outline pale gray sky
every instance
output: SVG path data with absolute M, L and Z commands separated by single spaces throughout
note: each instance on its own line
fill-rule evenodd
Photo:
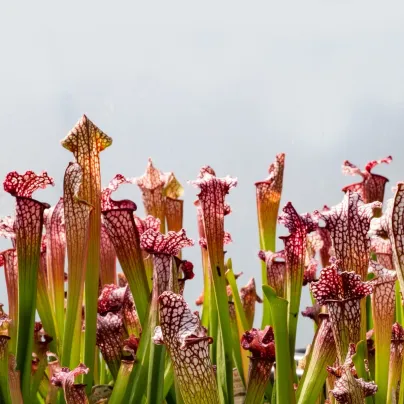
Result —
M 404 178 L 404 53 L 404 7 L 400 1 L 323 1 L 194 2 L 186 1 L 154 2 L 56 1 L 8 2 L 0 5 L 0 128 L 2 151 L 0 158 L 0 179 L 10 170 L 47 170 L 57 181 L 56 187 L 34 194 L 37 199 L 54 204 L 61 193 L 63 173 L 72 156 L 58 144 L 83 113 L 115 140 L 113 146 L 102 153 L 102 172 L 104 185 L 118 172 L 128 176 L 143 174 L 149 155 L 162 171 L 174 171 L 182 183 L 195 178 L 201 165 L 211 164 L 219 176 L 228 174 L 239 177 L 239 185 L 228 197 L 234 211 L 225 221 L 234 241 L 227 249 L 236 270 L 245 272 L 239 283 L 244 285 L 252 275 L 260 279 L 254 181 L 266 177 L 268 166 L 278 152 L 286 152 L 286 168 L 282 206 L 289 200 L 302 212 L 337 203 L 342 199 L 341 187 L 352 180 L 340 174 L 340 165 L 346 158 L 361 166 L 368 160 L 393 155 L 393 164 L 376 170 L 390 178 L 390 186 Z M 194 263 L 197 275 L 188 285 L 187 300 L 192 302 L 200 291 L 202 282 L 198 247 L 183 252 Z M 195 212 L 192 204 L 197 190 L 185 185 L 185 226 L 190 236 L 197 238 Z M 0 191 L 0 216 L 13 213 L 13 198 Z M 311 340 L 312 324 L 303 319 L 300 323 L 300 346 Z M 137 186 L 125 186 L 118 195 L 134 199 L 143 211 Z M 0 302 L 6 300 L 4 276 L 0 273 Z M 8 248 L 9 242 L 0 239 L 0 248 Z

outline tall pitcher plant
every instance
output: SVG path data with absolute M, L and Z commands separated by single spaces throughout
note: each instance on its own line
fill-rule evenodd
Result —
M 140 403 L 231 404 L 399 403 L 404 401 L 404 322 L 403 306 L 404 278 L 404 181 L 393 188 L 393 197 L 382 208 L 387 178 L 371 172 L 378 164 L 392 162 L 391 156 L 368 162 L 363 170 L 346 160 L 341 167 L 344 174 L 361 176 L 361 181 L 343 188 L 342 202 L 328 207 L 320 203 L 309 213 L 299 214 L 296 203 L 281 203 L 285 166 L 285 154 L 279 153 L 269 168 L 268 178 L 255 182 L 258 225 L 257 254 L 250 257 L 255 276 L 240 286 L 238 266 L 224 251 L 233 238 L 225 230 L 225 220 L 235 220 L 225 197 L 237 184 L 237 179 L 229 176 L 219 177 L 210 166 L 203 166 L 191 184 L 199 190 L 196 202 L 197 241 L 201 252 L 201 263 L 190 263 L 183 248 L 194 246 L 195 242 L 183 227 L 187 199 L 182 199 L 184 190 L 174 173 L 160 171 L 149 158 L 145 174 L 131 177 L 118 174 L 103 188 L 101 178 L 101 152 L 112 144 L 112 139 L 84 115 L 63 140 L 61 144 L 73 154 L 73 160 L 66 168 L 63 181 L 63 194 L 54 207 L 33 198 L 33 193 L 56 182 L 47 174 L 9 172 L 4 181 L 4 190 L 15 198 L 15 214 L 0 218 L 0 236 L 9 239 L 10 245 L 0 255 L 0 264 L 4 269 L 8 306 L 0 305 L 0 403 Z M 299 331 L 301 298 L 304 293 L 310 293 L 312 304 L 302 314 L 314 321 L 314 338 L 301 362 L 295 360 L 295 348 L 302 348 Z M 138 213 L 137 200 L 113 200 L 113 193 L 123 184 L 136 184 L 140 189 L 146 217 Z M 187 301 L 194 273 L 203 281 L 203 290 L 197 301 L 200 313 Z M 289 234 L 280 238 L 281 249 L 277 250 L 276 236 L 279 225 L 283 225 Z M 262 317 L 257 319 L 256 303 L 262 303 Z

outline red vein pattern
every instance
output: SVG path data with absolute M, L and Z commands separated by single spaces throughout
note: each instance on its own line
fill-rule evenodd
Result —
M 152 229 L 149 229 L 141 235 L 141 247 L 146 251 L 153 255 L 153 298 L 157 299 L 164 291 L 169 290 L 175 291 L 176 293 L 180 292 L 178 281 L 178 268 L 176 264 L 173 269 L 173 257 L 179 254 L 182 248 L 194 245 L 194 241 L 188 238 L 184 229 L 182 229 L 178 232 L 171 231 L 166 234 L 163 234 Z
M 267 273 L 268 285 L 275 289 L 277 296 L 284 298 L 286 293 L 285 289 L 286 283 L 285 284 L 286 272 L 286 264 L 284 260 L 284 251 L 274 253 L 270 251 L 265 252 L 261 250 L 258 255 L 259 258 L 266 263 Z
M 122 356 L 122 351 L 124 344 L 124 340 L 128 338 L 128 335 L 125 330 L 123 318 L 120 312 L 116 313 L 108 312 L 105 316 L 97 315 L 97 338 L 96 343 L 100 350 L 103 357 L 107 364 L 112 376 L 116 379 L 119 369 Z
M 390 270 L 394 269 L 393 258 L 393 252 L 391 243 L 389 239 L 384 239 L 380 237 L 375 236 L 371 238 L 371 251 L 376 254 L 377 260 L 382 266 Z M 372 227 L 372 221 L 371 224 Z
M 138 340 L 136 337 L 140 336 L 141 332 L 140 323 L 134 306 L 134 302 L 128 285 L 121 287 L 112 284 L 105 285 L 98 300 L 97 335 L 97 344 L 115 379 L 117 377 L 120 364 L 122 358 L 123 350 L 127 350 L 124 345 L 128 343 L 128 337 Z
M 127 178 L 120 174 L 116 174 L 114 178 L 109 182 L 108 186 L 102 189 L 101 194 L 101 211 L 120 208 L 124 208 L 126 207 L 130 208 L 133 206 L 133 202 L 128 200 L 116 201 L 111 198 L 112 193 L 118 190 L 119 186 L 123 184 L 134 184 L 136 179 L 131 178 Z M 133 209 L 136 210 L 136 207 Z
M 285 273 L 286 285 L 286 298 L 289 302 L 288 325 L 289 329 L 290 347 L 291 351 L 294 351 L 300 300 L 304 274 L 306 250 L 306 240 L 307 233 L 315 229 L 316 224 L 308 214 L 302 215 L 298 214 L 289 201 L 283 209 L 283 213 L 279 217 L 278 221 L 286 226 L 290 233 L 288 236 L 280 237 L 283 241 L 285 246 L 285 259 L 286 269 Z
M 313 259 L 318 251 L 320 256 L 322 267 L 327 267 L 330 263 L 330 257 L 336 255 L 333 249 L 331 236 L 329 230 L 323 227 L 315 226 L 317 227 L 314 231 L 307 235 L 307 248 L 308 252 L 306 260 L 309 261 L 312 257 Z M 321 211 L 321 212 L 325 212 L 330 211 L 329 207 L 325 205 Z
M 404 328 L 397 322 L 393 324 L 391 333 L 390 356 L 389 369 L 390 367 L 389 375 L 388 388 L 389 396 L 392 400 L 392 402 L 398 402 L 399 388 L 399 383 L 401 376 L 401 371 L 403 362 L 404 348 Z
M 241 344 L 242 348 L 251 352 L 253 358 L 258 358 L 265 359 L 271 362 L 275 362 L 275 351 L 274 334 L 271 326 L 266 326 L 264 330 L 253 328 L 249 331 L 246 331 L 243 335 L 241 339 Z
M 9 356 L 9 360 L 8 379 L 10 387 L 11 401 L 13 403 L 23 403 L 23 399 L 21 391 L 20 374 L 20 372 L 16 370 L 16 363 L 15 356 L 11 354 Z
M 49 344 L 52 342 L 53 338 L 46 333 L 42 326 L 42 323 L 36 321 L 34 331 L 34 350 L 32 364 L 32 373 L 34 377 L 32 389 L 37 389 L 40 382 L 44 376 L 47 365 L 46 354 L 49 349 Z
M 65 171 L 64 184 L 64 211 L 68 268 L 67 310 L 66 311 L 66 326 L 64 338 L 64 351 L 74 338 L 72 323 L 73 325 L 76 318 L 81 317 L 84 285 L 87 268 L 87 254 L 89 242 L 90 222 L 90 214 L 92 208 L 87 201 L 79 198 L 79 194 L 83 183 L 83 172 L 80 164 L 76 163 L 70 163 Z M 66 364 L 70 363 L 70 359 L 65 351 L 62 360 Z M 69 328 L 66 327 L 70 324 Z
M 165 212 L 167 223 L 167 229 L 170 231 L 179 231 L 183 226 L 183 200 L 166 197 L 165 202 Z
M 38 189 L 44 188 L 48 185 L 53 185 L 53 179 L 45 172 L 38 176 L 33 171 L 27 171 L 23 176 L 14 171 L 6 175 L 3 185 L 5 191 L 16 197 L 16 217 L 14 226 L 18 260 L 18 276 L 19 286 L 18 303 L 19 307 L 18 316 L 19 331 L 17 337 L 17 366 L 22 374 L 22 384 L 24 400 L 28 399 L 30 386 L 31 368 L 32 336 L 34 328 L 36 301 L 36 293 L 37 277 L 40 255 L 40 251 L 45 209 L 50 208 L 48 204 L 42 203 L 31 198 L 33 193 Z
M 304 273 L 303 276 L 303 286 L 305 286 L 310 283 L 316 281 L 316 275 L 318 263 L 315 259 L 311 259 L 309 263 L 305 267 Z
M 269 175 L 267 179 L 255 183 L 256 189 L 256 196 L 259 230 L 260 234 L 260 238 L 265 244 L 260 246 L 263 250 L 274 248 L 270 245 L 265 245 L 268 241 L 268 233 L 274 233 L 276 228 L 276 222 L 278 214 L 282 190 L 285 155 L 284 153 L 279 153 L 276 157 L 275 161 L 270 165 L 268 171 Z
M 301 312 L 302 316 L 305 317 L 309 318 L 313 320 L 317 326 L 320 324 L 320 320 L 321 318 L 320 314 L 322 314 L 322 306 L 317 303 L 316 303 L 312 306 L 306 307 L 304 311 Z
M 386 341 L 387 346 L 390 339 L 390 330 L 394 320 L 395 300 L 395 283 L 397 279 L 397 275 L 395 271 L 386 269 L 380 264 L 374 261 L 370 261 L 369 272 L 374 274 L 375 278 L 369 282 L 373 285 L 372 304 L 372 313 L 374 321 L 374 325 L 375 333 L 379 335 L 376 337 L 382 341 Z
M 0 255 L 1 260 L 3 261 L 0 266 L 4 266 L 5 277 L 7 289 L 8 301 L 10 318 L 13 320 L 10 327 L 9 334 L 12 340 L 12 345 L 13 347 L 12 352 L 16 353 L 15 352 L 16 341 L 18 325 L 18 266 L 16 249 L 13 248 L 2 252 Z
M 163 194 L 163 190 L 166 183 L 166 175 L 162 172 L 154 167 L 151 158 L 149 158 L 146 172 L 140 177 L 135 180 L 141 191 L 146 214 L 151 215 L 159 219 L 162 227 L 162 231 L 164 230 L 165 216 L 165 199 Z
M 81 167 L 78 163 L 70 163 L 65 172 L 64 185 L 64 213 L 67 251 L 69 266 L 68 281 L 72 280 L 76 281 L 80 279 L 84 281 L 86 269 L 87 255 L 87 247 L 89 235 L 89 219 L 92 206 L 85 200 L 79 199 L 78 195 L 82 186 L 83 174 Z
M 50 366 L 52 376 L 50 381 L 54 386 L 63 388 L 64 393 L 64 397 L 66 401 L 66 404 L 88 404 L 88 400 L 85 391 L 85 385 L 81 384 L 75 384 L 74 381 L 76 377 L 83 374 L 87 374 L 89 370 L 84 364 L 80 363 L 77 367 L 72 370 L 66 367 L 61 367 L 57 358 L 53 353 L 47 352 L 48 359 L 55 356 L 56 361 L 49 362 L 49 368 Z
M 109 312 L 115 313 L 119 312 L 122 314 L 125 327 L 127 330 L 128 334 L 140 335 L 141 329 L 132 294 L 128 285 L 121 287 L 112 284 L 104 286 L 98 299 L 98 313 L 101 315 L 105 315 Z
M 141 218 L 135 215 L 134 214 L 134 218 L 136 226 L 138 230 L 139 236 L 142 236 L 143 233 L 150 229 L 154 230 L 154 231 L 158 232 L 160 228 L 160 220 L 150 215 L 146 216 L 146 218 L 145 219 L 141 219 Z
M 341 261 L 341 267 L 346 271 L 353 271 L 360 275 L 363 281 L 366 279 L 369 258 L 370 246 L 370 239 L 368 235 L 371 220 L 374 215 L 375 209 L 382 207 L 381 202 L 373 202 L 365 205 L 359 194 L 348 191 L 345 195 L 341 203 L 332 207 L 329 211 L 315 212 L 316 217 L 325 221 L 326 227 L 330 232 L 336 257 Z
M 401 291 L 402 293 L 404 290 L 404 213 L 404 183 L 400 182 L 396 186 L 394 198 L 388 201 L 386 209 L 383 215 L 379 218 L 374 218 L 371 223 L 371 227 L 369 234 L 373 237 L 389 238 L 392 248 L 394 268 L 396 269 Z
M 23 323 L 26 331 L 25 333 L 20 327 L 18 334 L 17 349 L 17 368 L 27 375 L 28 371 L 28 359 L 32 350 L 32 337 L 34 323 L 36 303 L 36 290 L 37 278 L 40 256 L 40 251 L 45 209 L 49 208 L 50 206 L 28 197 L 16 196 L 16 220 L 15 225 L 18 262 L 19 290 L 19 328 Z M 29 385 L 27 380 L 25 386 Z M 31 376 L 25 376 L 27 379 Z
M 342 166 L 342 172 L 346 175 L 360 175 L 362 178 L 362 182 L 352 184 L 347 186 L 342 189 L 344 193 L 350 191 L 359 193 L 365 203 L 370 203 L 376 201 L 383 202 L 384 196 L 385 186 L 388 181 L 388 179 L 380 175 L 374 174 L 371 171 L 375 166 L 384 163 L 388 164 L 392 161 L 392 157 L 389 156 L 380 160 L 375 160 L 367 163 L 365 170 L 361 171 L 358 167 L 346 160 Z
M 334 388 L 330 392 L 340 404 L 363 404 L 365 397 L 369 397 L 373 395 L 377 392 L 377 386 L 372 382 L 366 382 L 361 378 L 359 379 L 354 376 L 356 372 L 353 367 L 352 356 L 355 352 L 355 347 L 352 343 L 350 349 L 347 355 L 344 364 L 335 370 L 329 367 L 327 371 L 334 373 L 337 377 Z
M 73 153 L 77 163 L 81 166 L 82 172 L 82 185 L 80 189 L 79 198 L 88 202 L 93 208 L 90 215 L 88 249 L 87 259 L 85 305 L 86 315 L 85 319 L 86 323 L 85 344 L 85 360 L 90 369 L 90 375 L 84 378 L 90 380 L 93 372 L 96 321 L 96 301 L 99 282 L 100 252 L 101 216 L 101 191 L 100 152 L 109 147 L 112 143 L 112 139 L 103 132 L 91 121 L 84 114 L 73 128 L 61 142 L 62 146 Z
M 212 365 L 209 356 L 209 345 L 213 341 L 206 333 L 206 329 L 200 325 L 200 321 L 197 315 L 192 313 L 182 296 L 171 292 L 166 291 L 159 297 L 160 305 L 160 315 L 161 327 L 156 327 L 155 333 L 153 339 L 154 343 L 159 344 L 165 344 L 168 350 L 174 366 L 174 370 L 185 404 L 202 403 L 213 403 L 217 404 L 219 401 L 215 377 Z
M 19 174 L 15 171 L 7 174 L 3 184 L 5 192 L 7 192 L 16 197 L 18 196 L 22 197 L 31 198 L 33 193 L 34 192 L 39 189 L 43 189 L 50 185 L 54 185 L 53 178 L 48 176 L 48 175 L 45 171 L 39 175 L 36 174 L 32 171 L 28 171 L 24 174 Z
M 11 321 L 7 315 L 3 310 L 2 306 L 4 305 L 0 304 L 0 366 L 2 370 L 1 380 L 0 387 L 0 402 L 10 402 L 10 395 L 8 390 L 11 386 L 11 377 L 7 378 L 7 364 L 9 360 L 9 354 L 9 344 L 10 338 L 9 333 L 9 328 Z M 18 402 L 22 403 L 22 399 Z
M 16 238 L 15 231 L 15 218 L 10 216 L 7 216 L 0 218 L 0 237 L 3 237 L 11 240 L 13 248 L 15 248 L 15 236 Z
M 266 326 L 264 330 L 260 330 L 253 328 L 242 335 L 241 342 L 242 348 L 251 352 L 249 368 L 249 374 L 246 401 L 248 403 L 250 398 L 255 397 L 256 401 L 260 397 L 262 400 L 267 385 L 271 375 L 271 370 L 275 360 L 275 347 L 273 330 L 271 326 Z
M 65 284 L 64 270 L 66 250 L 66 237 L 64 215 L 64 205 L 63 198 L 60 198 L 57 204 L 46 212 L 45 219 L 46 241 L 46 254 L 47 266 L 51 298 L 52 304 L 55 312 L 59 330 L 62 331 L 64 327 L 64 282 Z
M 126 208 L 124 209 L 119 208 L 102 212 L 106 229 L 115 250 L 123 271 L 129 283 L 132 294 L 135 300 L 140 319 L 143 321 L 143 317 L 146 311 L 147 301 L 149 294 L 149 289 L 146 276 L 141 248 L 140 247 L 140 238 L 138 228 L 135 223 L 134 210 Z
M 339 261 L 321 270 L 319 281 L 311 283 L 311 290 L 319 305 L 327 305 L 333 329 L 334 337 L 337 348 L 338 359 L 342 363 L 348 351 L 349 344 L 359 342 L 360 338 L 361 311 L 360 300 L 373 291 L 372 285 L 368 282 L 362 282 L 360 276 L 352 272 L 340 272 L 338 269 Z
M 179 231 L 183 226 L 183 200 L 177 199 L 182 196 L 183 192 L 183 188 L 176 178 L 173 173 L 166 173 L 166 184 L 164 189 L 165 201 L 165 214 L 167 223 L 167 227 L 168 231 Z
M 198 197 L 202 214 L 203 222 L 211 267 L 214 268 L 219 267 L 222 271 L 224 263 L 224 257 L 223 244 L 225 237 L 224 226 L 225 204 L 224 200 L 230 189 L 237 185 L 237 180 L 231 177 L 219 178 L 209 173 L 207 169 L 202 168 L 197 180 L 190 182 L 195 186 L 201 188 Z
M 47 253 L 46 248 L 46 239 L 42 246 L 38 272 L 37 289 L 37 311 L 46 331 L 51 337 L 51 341 L 54 339 L 59 346 L 59 334 L 57 331 L 57 326 L 55 323 L 55 313 L 51 301 L 51 297 L 49 293 L 49 273 L 47 267 L 47 262 L 46 257 Z
M 183 260 L 182 259 L 178 257 L 174 257 L 174 259 L 178 275 L 182 274 L 182 278 L 178 278 L 179 290 L 179 294 L 183 295 L 184 290 L 185 286 L 185 282 L 194 278 L 195 275 L 193 271 L 194 267 L 191 261 Z
M 141 335 L 142 330 L 138 315 L 135 306 L 134 300 L 131 292 L 129 286 L 126 286 L 126 290 L 123 301 L 122 305 L 122 309 L 124 324 L 127 331 L 128 335 L 133 335 L 137 337 Z
M 136 355 L 140 340 L 136 337 L 133 335 L 132 334 L 129 338 L 124 340 L 124 348 L 123 346 L 124 351 L 125 351 L 131 354 L 134 360 L 136 357 Z
M 115 250 L 113 245 L 109 238 L 108 233 L 104 224 L 102 224 L 101 229 L 100 257 L 100 281 L 102 286 L 109 284 L 116 284 L 117 280 L 116 269 L 116 261 L 117 259 Z
M 146 251 L 153 254 L 166 254 L 175 256 L 179 253 L 181 249 L 185 247 L 194 245 L 194 241 L 186 236 L 186 231 L 183 229 L 177 232 L 171 231 L 166 234 L 161 233 L 152 229 L 150 229 L 142 234 L 141 239 L 141 247 Z
M 4 312 L 3 308 L 3 304 L 0 303 L 0 335 L 7 335 L 7 337 L 9 333 L 9 329 L 11 322 L 12 324 L 12 319 Z
M 329 319 L 329 315 L 324 313 L 318 314 L 319 322 L 319 326 L 313 341 L 311 348 L 309 360 L 305 367 L 305 371 L 302 378 L 299 383 L 297 393 L 297 397 L 299 398 L 299 402 L 305 402 L 303 398 L 314 397 L 318 396 L 319 391 L 325 381 L 327 377 L 327 366 L 331 366 L 335 361 L 337 353 L 333 335 L 331 322 Z M 316 389 L 317 395 L 315 393 L 312 389 Z M 321 379 L 323 383 L 318 383 Z
M 255 306 L 256 302 L 262 303 L 262 299 L 257 295 L 256 288 L 255 279 L 251 278 L 245 286 L 240 289 L 240 296 L 242 304 L 246 317 L 249 327 L 253 327 L 252 326 L 254 320 L 255 312 Z

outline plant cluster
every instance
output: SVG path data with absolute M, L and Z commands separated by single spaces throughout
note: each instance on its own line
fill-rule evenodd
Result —
M 402 294 L 404 290 L 404 183 L 398 183 L 384 209 L 382 205 L 387 178 L 371 172 L 378 163 L 390 163 L 391 157 L 368 163 L 363 171 L 346 160 L 343 164 L 343 173 L 362 176 L 362 180 L 343 189 L 342 203 L 300 215 L 289 202 L 279 214 L 285 158 L 284 154 L 277 155 L 266 179 L 255 183 L 256 190 L 263 299 L 257 293 L 254 278 L 239 290 L 230 259 L 225 258 L 224 245 L 231 242 L 231 235 L 225 231 L 224 218 L 232 212 L 224 197 L 238 184 L 234 177 L 217 177 L 212 167 L 204 166 L 191 184 L 200 190 L 195 201 L 204 285 L 196 304 L 201 306 L 201 312 L 192 312 L 182 295 L 186 285 L 194 276 L 194 264 L 182 258 L 182 249 L 195 245 L 183 228 L 183 189 L 172 172 L 164 173 L 154 167 L 150 159 L 144 176 L 129 179 L 118 173 L 106 188 L 101 189 L 100 154 L 113 141 L 84 115 L 61 144 L 75 156 L 65 171 L 62 197 L 54 207 L 32 198 L 33 192 L 55 183 L 47 174 L 9 172 L 4 181 L 4 190 L 15 198 L 15 215 L 0 219 L 0 235 L 11 240 L 11 248 L 0 253 L 0 264 L 4 267 L 8 298 L 8 314 L 0 307 L 0 403 L 186 403 L 308 404 L 323 403 L 396 403 L 404 401 L 404 320 Z M 301 313 L 313 320 L 315 335 L 302 361 L 296 363 L 294 355 L 302 289 L 306 284 L 310 289 L 313 305 Z M 121 184 L 136 184 L 141 189 L 146 218 L 136 215 L 137 204 L 130 200 L 115 200 L 111 197 Z M 277 222 L 289 230 L 282 251 L 275 251 Z M 253 328 L 256 302 L 264 304 L 261 328 Z M 117 260 L 124 273 L 117 273 Z

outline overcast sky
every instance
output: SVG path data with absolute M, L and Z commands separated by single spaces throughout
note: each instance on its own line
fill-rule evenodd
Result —
M 226 227 L 235 242 L 226 249 L 236 271 L 244 271 L 240 286 L 253 276 L 260 280 L 254 182 L 267 177 L 267 168 L 277 152 L 286 152 L 286 163 L 282 204 L 291 201 L 299 212 L 303 212 L 338 203 L 342 197 L 341 188 L 353 180 L 342 176 L 340 166 L 346 158 L 359 165 L 392 154 L 394 163 L 376 170 L 390 178 L 387 195 L 398 180 L 404 180 L 404 52 L 403 6 L 401 2 L 351 1 L 321 1 L 211 2 L 165 2 L 43 1 L 2 4 L 0 15 L 0 134 L 1 138 L 0 179 L 9 171 L 46 170 L 56 179 L 56 187 L 34 194 L 37 199 L 54 204 L 62 192 L 63 172 L 73 156 L 58 143 L 84 113 L 113 139 L 113 146 L 101 153 L 103 185 L 117 173 L 136 177 L 143 173 L 149 156 L 162 171 L 174 171 L 183 184 L 196 177 L 200 166 L 208 164 L 215 168 L 217 174 L 237 176 L 240 183 L 228 198 L 234 212 L 226 219 Z M 184 256 L 195 263 L 196 278 L 187 284 L 187 301 L 192 302 L 200 293 L 202 281 L 199 251 L 197 247 L 184 251 Z M 197 237 L 194 201 L 197 190 L 185 185 L 185 226 L 190 237 Z M 11 196 L 0 190 L 0 215 L 12 214 L 14 201 Z M 137 186 L 124 186 L 118 195 L 135 200 L 143 212 Z M 301 320 L 299 345 L 305 345 L 311 338 L 312 323 Z M 0 273 L 0 303 L 6 300 L 4 275 Z M 0 248 L 9 248 L 9 241 L 0 240 Z M 310 304 L 306 295 L 303 305 Z

